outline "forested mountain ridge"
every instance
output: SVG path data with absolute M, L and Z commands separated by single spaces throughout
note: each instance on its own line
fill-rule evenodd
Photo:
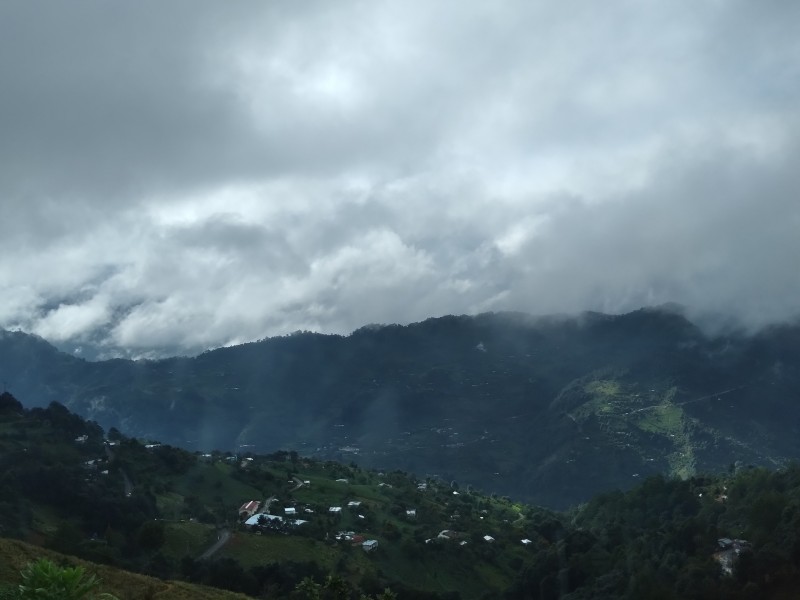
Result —
M 286 447 L 310 455 L 439 476 L 552 507 L 565 507 L 600 491 L 629 486 L 648 474 L 663 473 L 686 477 L 695 472 L 723 470 L 735 463 L 777 466 L 800 454 L 800 326 L 773 327 L 753 335 L 735 334 L 710 337 L 680 314 L 667 310 L 645 309 L 617 317 L 593 313 L 576 318 L 537 318 L 513 313 L 438 318 L 407 326 L 369 326 L 344 336 L 303 333 L 210 351 L 196 357 L 145 361 L 114 360 L 91 363 L 59 352 L 41 339 L 7 331 L 0 336 L 0 375 L 19 396 L 38 406 L 56 399 L 81 415 L 137 435 L 196 449 L 253 447 L 263 453 Z

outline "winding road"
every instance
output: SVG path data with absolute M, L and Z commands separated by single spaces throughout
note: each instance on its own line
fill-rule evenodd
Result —
M 213 544 L 198 557 L 198 560 L 205 560 L 209 559 L 227 543 L 232 535 L 230 530 L 226 528 L 219 531 L 217 541 Z

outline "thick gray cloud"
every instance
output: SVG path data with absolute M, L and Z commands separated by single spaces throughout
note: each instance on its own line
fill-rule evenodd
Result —
M 304 329 L 344 333 L 369 322 L 407 322 L 441 314 L 511 309 L 540 313 L 597 310 L 621 311 L 674 300 L 699 313 L 721 311 L 754 326 L 797 316 L 800 283 L 795 264 L 800 252 L 800 203 L 797 199 L 800 147 L 800 44 L 794 30 L 800 5 L 787 1 L 612 2 L 349 2 L 336 3 L 76 2 L 65 4 L 13 1 L 0 4 L 0 326 L 22 328 L 62 344 L 141 354 L 196 350 Z

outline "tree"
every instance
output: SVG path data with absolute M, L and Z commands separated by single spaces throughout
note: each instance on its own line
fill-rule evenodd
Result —
M 14 396 L 7 392 L 3 392 L 0 396 L 0 413 L 7 412 L 23 412 L 23 406 Z
M 41 559 L 26 566 L 21 573 L 23 582 L 19 587 L 18 599 L 23 600 L 117 600 L 115 596 L 107 593 L 95 593 L 101 582 L 96 576 L 87 574 L 82 567 L 60 567 L 46 559 Z

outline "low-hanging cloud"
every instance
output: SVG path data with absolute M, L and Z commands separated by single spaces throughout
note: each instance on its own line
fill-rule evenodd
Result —
M 0 130 L 0 293 L 0 326 L 22 328 L 68 346 L 92 345 L 104 354 L 186 352 L 305 329 L 344 333 L 371 322 L 409 322 L 440 314 L 506 310 L 534 312 L 621 311 L 674 300 L 700 312 L 724 312 L 754 326 L 797 316 L 800 286 L 793 259 L 799 255 L 800 44 L 793 32 L 800 8 L 791 2 L 669 3 L 521 2 L 498 6 L 483 2 L 367 3 L 241 3 L 224 9 L 210 2 L 115 4 L 85 1 L 64 7 L 12 1 L 0 7 Z

